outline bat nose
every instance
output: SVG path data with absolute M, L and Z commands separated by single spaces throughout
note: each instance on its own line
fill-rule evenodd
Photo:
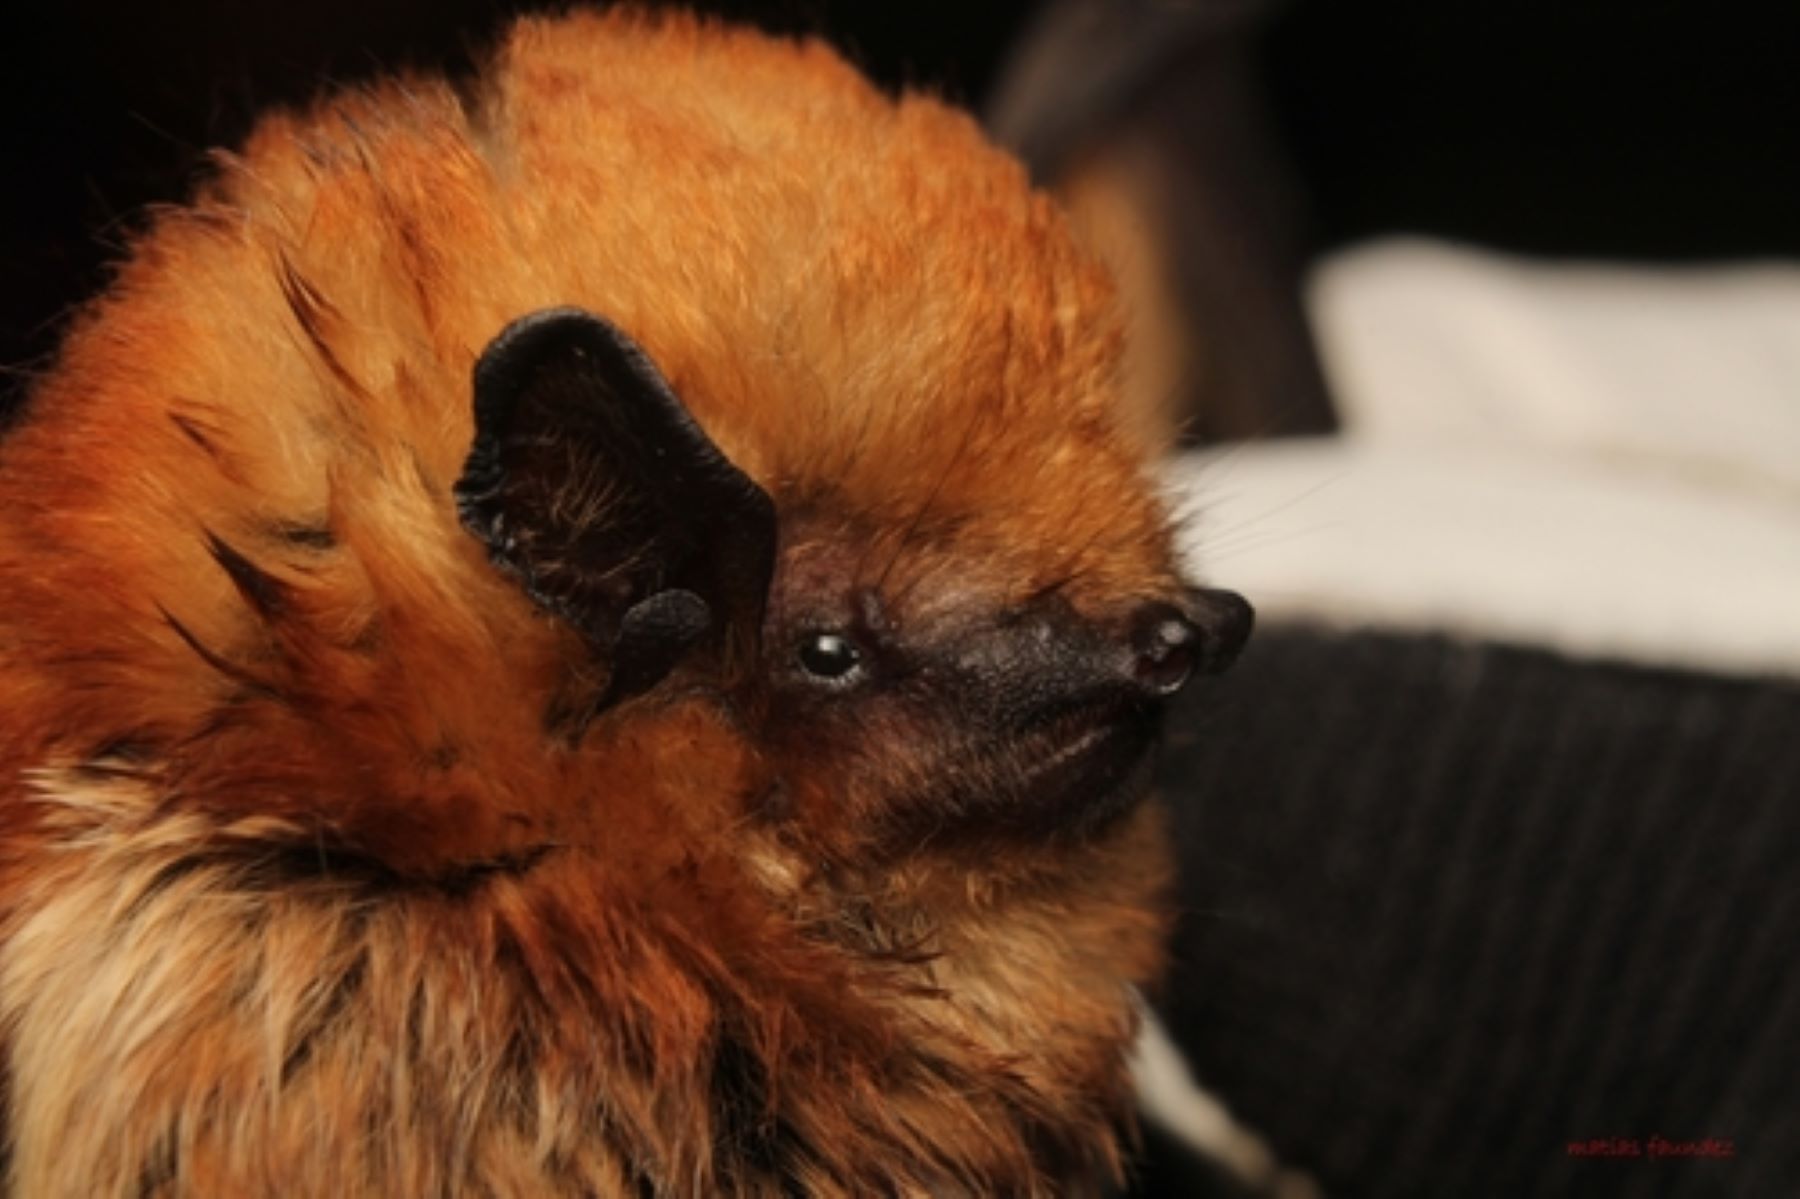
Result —
M 1130 621 L 1134 679 L 1142 689 L 1157 699 L 1173 696 L 1196 674 L 1220 673 L 1235 660 L 1248 638 L 1253 624 L 1253 609 L 1235 592 L 1198 588 L 1191 593 L 1187 611 L 1162 601 L 1141 606 Z

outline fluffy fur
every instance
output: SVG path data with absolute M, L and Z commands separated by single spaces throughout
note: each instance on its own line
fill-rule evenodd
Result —
M 546 735 L 542 713 L 594 664 L 570 628 L 536 608 L 459 524 L 449 493 L 470 446 L 469 374 L 478 353 L 512 317 L 556 304 L 601 312 L 645 347 L 711 438 L 775 499 L 782 525 L 773 610 L 822 573 L 880 593 L 890 618 L 920 629 L 1054 590 L 1096 622 L 1181 589 L 1139 444 L 1113 410 L 1119 334 L 1108 284 L 1051 206 L 964 116 L 926 97 L 884 98 L 827 50 L 676 18 L 612 14 L 520 23 L 467 95 L 436 79 L 397 82 L 268 119 L 192 205 L 160 214 L 0 449 L 0 962 L 9 1184 L 20 1196 L 1078 1194 L 1118 1172 L 1133 986 L 1157 971 L 1163 861 L 1154 811 L 1142 808 L 1090 837 L 940 843 L 917 818 L 896 834 L 878 816 L 910 765 L 905 728 L 763 727 L 708 686 L 664 688 L 605 715 L 574 742 Z M 861 738 L 891 747 L 853 780 L 831 764 Z

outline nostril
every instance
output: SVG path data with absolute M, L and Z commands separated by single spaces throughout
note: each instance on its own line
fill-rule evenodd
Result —
M 1254 621 L 1254 611 L 1242 597 L 1232 592 L 1212 589 L 1194 589 L 1184 609 L 1165 602 L 1150 603 L 1137 612 L 1131 624 L 1132 674 L 1138 685 L 1156 698 L 1166 698 L 1178 692 L 1194 675 L 1222 672 L 1234 661 L 1248 640 Z
M 1134 676 L 1145 689 L 1160 698 L 1173 695 L 1181 689 L 1196 670 L 1202 654 L 1202 632 L 1197 626 L 1171 605 L 1153 604 L 1140 611 L 1133 623 L 1132 645 L 1136 655 Z

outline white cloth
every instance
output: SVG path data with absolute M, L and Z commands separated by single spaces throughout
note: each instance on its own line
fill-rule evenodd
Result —
M 1199 577 L 1244 591 L 1265 620 L 1431 631 L 1548 646 L 1568 653 L 1743 674 L 1800 674 L 1800 268 L 1776 266 L 1680 271 L 1539 265 L 1410 240 L 1354 250 L 1324 265 L 1311 288 L 1312 316 L 1346 433 L 1329 441 L 1247 444 L 1181 458 L 1169 468 L 1177 506 L 1190 515 L 1184 545 Z

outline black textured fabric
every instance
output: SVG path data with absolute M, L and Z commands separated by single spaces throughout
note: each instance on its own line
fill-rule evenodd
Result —
M 1172 717 L 1161 773 L 1184 860 L 1177 966 L 1162 1005 L 1197 1074 L 1292 1164 L 1312 1170 L 1334 1197 L 1800 1196 L 1800 687 L 1573 661 L 1542 652 L 1424 638 L 1263 630 L 1232 674 L 1192 691 Z M 1654 1138 L 1731 1157 L 1661 1157 Z

